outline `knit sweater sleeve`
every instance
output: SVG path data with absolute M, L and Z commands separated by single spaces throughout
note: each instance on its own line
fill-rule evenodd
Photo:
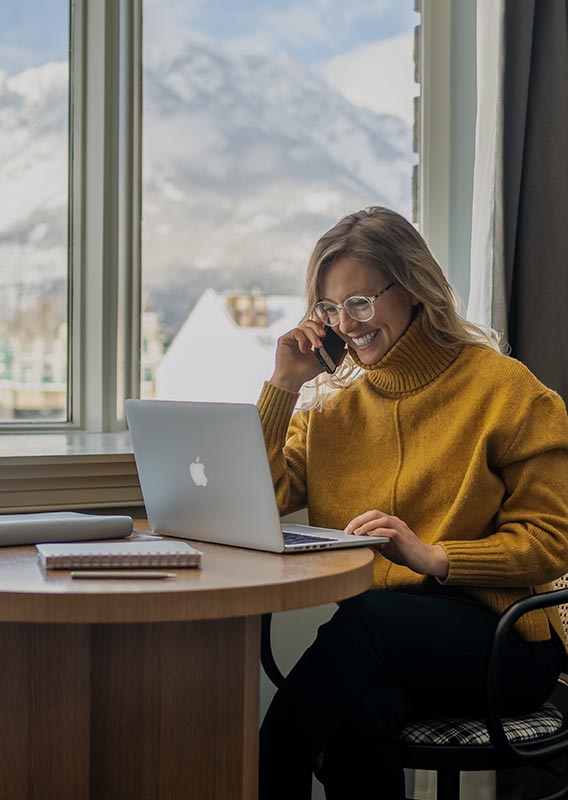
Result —
M 488 587 L 540 586 L 568 572 L 568 421 L 563 401 L 554 392 L 547 392 L 535 398 L 505 451 L 494 468 L 501 475 L 505 488 L 504 498 L 495 520 L 495 533 L 475 541 L 446 541 L 440 543 L 447 553 L 450 571 L 443 584 Z
M 263 388 L 257 404 L 261 419 L 278 507 L 282 515 L 305 507 L 307 502 L 306 493 L 306 437 L 308 412 L 298 412 L 292 416 L 298 395 L 266 382 Z

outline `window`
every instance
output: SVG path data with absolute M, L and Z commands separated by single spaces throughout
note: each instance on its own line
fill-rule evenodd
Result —
M 406 48 L 410 73 L 412 27 L 421 19 L 421 113 L 417 130 L 420 140 L 420 226 L 443 266 L 468 265 L 468 208 L 471 204 L 472 123 L 475 113 L 474 69 L 475 0 L 414 0 L 420 15 L 404 0 L 343 4 L 310 0 L 303 4 L 182 0 L 30 0 L 26 3 L 4 3 L 0 11 L 0 168 L 3 182 L 0 197 L 0 393 L 9 387 L 11 404 L 0 409 L 0 472 L 11 487 L 0 495 L 2 512 L 140 505 L 141 497 L 123 414 L 123 399 L 137 395 L 160 396 L 160 369 L 167 356 L 179 356 L 180 372 L 224 399 L 228 382 L 248 386 L 249 399 L 255 400 L 257 383 L 272 369 L 275 327 L 295 324 L 301 311 L 302 276 L 307 255 L 317 237 L 343 213 L 371 202 L 387 202 L 411 213 L 411 169 L 417 158 L 410 149 L 411 112 L 389 108 L 393 130 L 401 130 L 399 181 L 379 181 L 385 193 L 377 194 L 376 173 L 368 160 L 361 180 L 362 138 L 348 148 L 351 160 L 345 159 L 344 136 L 363 117 L 376 129 L 378 93 L 370 98 L 365 78 L 392 80 L 393 51 L 372 43 L 386 35 Z M 192 49 L 194 72 L 168 86 L 176 70 L 162 71 L 189 39 L 200 44 Z M 242 101 L 223 107 L 228 118 L 211 127 L 211 113 L 225 84 L 210 85 L 210 79 L 224 75 Z M 196 358 L 216 339 L 218 362 L 209 355 L 206 375 L 196 370 Z M 360 57 L 378 54 L 389 61 L 351 74 Z M 31 81 L 50 72 L 59 74 L 59 93 L 50 93 L 48 81 Z M 187 93 L 191 89 L 209 102 L 197 116 Z M 44 203 L 42 174 L 51 169 L 51 205 Z M 231 360 L 226 347 L 236 330 L 240 336 Z M 191 315 L 193 335 L 185 340 L 183 322 Z M 145 116 L 142 112 L 142 57 L 145 62 Z M 22 73 L 36 100 L 23 96 Z M 317 18 L 316 11 L 326 4 L 331 16 Z M 46 141 L 50 138 L 39 159 L 35 144 Z M 144 229 L 139 235 L 144 184 Z M 26 394 L 15 393 L 15 373 Z M 409 73 L 407 98 L 416 90 Z M 296 122 L 296 128 L 285 127 L 286 115 Z M 251 122 L 250 102 L 259 111 Z M 231 126 L 242 138 L 226 136 Z M 274 116 L 283 123 L 275 135 Z M 43 217 L 32 218 L 41 204 Z M 140 150 L 144 124 L 144 160 Z M 297 45 L 289 32 L 300 32 Z M 138 267 L 143 259 L 143 287 Z M 142 10 L 146 36 L 142 42 Z
M 63 421 L 68 418 L 68 299 L 69 53 L 69 0 L 31 0 L 26 3 L 3 3 L 0 9 L 0 192 L 0 422 Z
M 324 4 L 311 0 L 280 2 L 214 0 L 208 3 L 180 3 L 173 0 L 143 0 L 144 103 L 143 120 L 142 280 L 143 286 L 141 396 L 173 399 L 255 401 L 263 380 L 271 375 L 276 338 L 302 317 L 305 266 L 316 239 L 343 215 L 371 204 L 384 204 L 412 217 L 412 176 L 417 157 L 413 151 L 414 79 L 414 29 L 420 19 L 411 0 L 367 1 L 351 4 L 333 0 Z
M 424 46 L 420 55 L 423 109 L 420 121 L 420 226 L 443 265 L 460 266 L 467 251 L 468 163 L 475 99 L 462 86 L 472 79 L 475 3 L 461 0 L 338 2 L 193 2 L 146 0 L 35 0 L 26 4 L 5 4 L 0 11 L 0 144 L 3 194 L 0 199 L 0 428 L 13 430 L 58 429 L 99 432 L 124 430 L 123 401 L 126 396 L 172 396 L 176 382 L 193 397 L 197 387 L 209 386 L 213 397 L 226 397 L 227 382 L 241 387 L 233 398 L 255 400 L 259 380 L 270 373 L 276 334 L 301 316 L 304 264 L 316 238 L 342 214 L 369 203 L 384 202 L 412 214 L 411 174 L 418 158 L 412 148 L 412 28 L 422 20 Z M 393 74 L 408 76 L 393 95 Z M 140 101 L 144 60 L 144 114 Z M 209 373 L 200 372 L 204 353 Z

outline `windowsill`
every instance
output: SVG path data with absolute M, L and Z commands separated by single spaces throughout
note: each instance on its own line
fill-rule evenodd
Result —
M 0 465 L 10 463 L 20 463 L 24 460 L 28 463 L 33 463 L 36 458 L 39 463 L 45 463 L 45 459 L 54 459 L 58 461 L 65 457 L 75 461 L 85 459 L 98 460 L 116 460 L 121 457 L 127 460 L 133 460 L 132 448 L 129 432 L 111 433 L 55 432 L 53 433 L 0 434 Z
M 9 434 L 0 436 L 0 513 L 19 513 L 38 511 L 128 507 L 142 506 L 143 502 L 129 434 L 125 432 L 117 433 L 76 433 L 25 434 Z

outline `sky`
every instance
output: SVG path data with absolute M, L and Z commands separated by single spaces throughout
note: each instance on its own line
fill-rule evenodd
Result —
M 304 64 L 318 64 L 362 45 L 388 38 L 410 30 L 415 23 L 414 0 L 271 0 L 166 0 L 144 0 L 144 13 L 149 30 L 162 30 L 172 42 L 180 30 L 191 28 L 227 45 L 284 51 L 295 57 Z
M 48 61 L 67 59 L 69 46 L 69 0 L 27 0 L 23 2 L 14 2 L 10 0 L 4 0 L 0 5 L 0 69 L 10 73 L 17 72 L 29 67 L 38 66 Z
M 410 126 L 413 122 L 413 104 L 412 99 L 419 89 L 414 80 L 414 35 L 410 32 L 404 32 L 392 37 L 362 45 L 346 53 L 341 54 L 321 65 L 320 71 L 324 78 L 336 89 L 345 95 L 353 104 L 362 106 L 378 113 L 389 113 L 401 118 Z
M 188 33 L 201 35 L 235 51 L 285 52 L 321 75 L 352 102 L 379 112 L 396 114 L 410 124 L 412 116 L 412 97 L 416 92 L 412 72 L 412 31 L 418 20 L 413 0 L 142 0 L 145 30 L 144 54 L 149 63 L 182 47 Z M 5 2 L 0 5 L 0 69 L 12 73 L 53 60 L 66 60 L 68 55 L 69 0 L 26 0 L 26 2 Z

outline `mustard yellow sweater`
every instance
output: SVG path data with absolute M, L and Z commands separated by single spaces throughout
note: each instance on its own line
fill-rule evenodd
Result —
M 420 314 L 385 357 L 348 386 L 329 398 L 322 409 L 293 413 L 297 395 L 268 383 L 262 389 L 259 406 L 279 509 L 282 514 L 307 506 L 310 524 L 342 529 L 354 516 L 374 508 L 401 517 L 424 542 L 441 545 L 446 550 L 450 571 L 442 586 L 458 587 L 499 613 L 518 598 L 549 589 L 548 583 L 568 571 L 568 420 L 562 398 L 539 382 L 523 364 L 483 346 L 467 345 L 456 351 L 440 347 L 425 338 Z M 374 569 L 376 587 L 419 591 L 432 579 L 376 555 Z M 564 639 L 557 611 L 534 611 L 517 622 L 517 629 L 528 641 L 550 638 L 547 618 Z

